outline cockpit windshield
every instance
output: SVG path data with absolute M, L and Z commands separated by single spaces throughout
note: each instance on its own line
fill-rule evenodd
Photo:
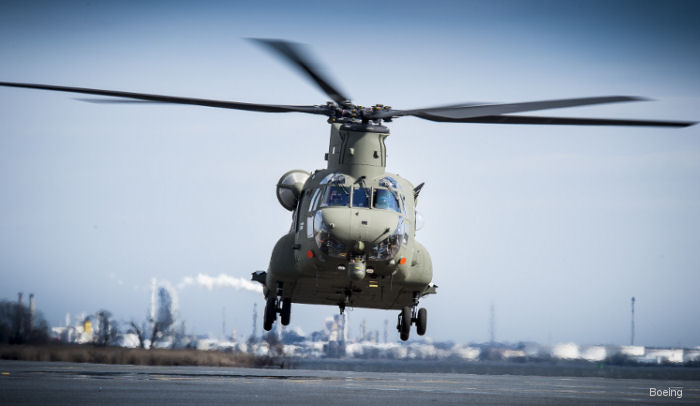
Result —
M 326 189 L 322 204 L 321 205 L 322 207 L 327 206 L 348 206 L 350 201 L 350 195 L 349 190 L 347 187 L 339 185 L 329 185 Z
M 353 207 L 359 207 L 370 208 L 370 189 L 360 187 L 353 189 L 353 204 L 352 202 Z
M 378 209 L 383 209 L 392 210 L 401 213 L 400 207 L 395 195 L 389 190 L 385 189 L 374 189 L 374 207 Z

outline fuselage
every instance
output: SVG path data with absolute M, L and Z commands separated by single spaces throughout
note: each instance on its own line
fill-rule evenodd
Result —
M 399 309 L 412 304 L 416 298 L 431 292 L 432 266 L 428 251 L 415 240 L 416 222 L 416 194 L 411 183 L 397 175 L 385 172 L 386 154 L 384 144 L 388 131 L 383 127 L 358 128 L 347 125 L 332 124 L 327 168 L 315 171 L 301 184 L 303 176 L 291 175 L 298 183 L 288 188 L 296 194 L 290 230 L 277 243 L 273 251 L 265 282 L 265 295 L 277 294 L 281 287 L 282 297 L 297 303 L 339 305 L 344 303 L 356 307 Z M 302 174 L 302 170 L 290 173 Z

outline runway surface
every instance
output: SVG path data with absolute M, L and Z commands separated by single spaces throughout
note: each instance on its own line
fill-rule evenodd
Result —
M 635 379 L 582 378 L 530 376 L 429 373 L 391 373 L 339 371 L 195 367 L 158 367 L 14 361 L 0 361 L 0 405 L 39 404 L 44 405 L 85 404 L 115 405 L 136 404 L 162 405 L 218 404 L 265 405 L 380 405 L 473 404 L 478 405 L 509 404 L 549 405 L 562 404 L 700 404 L 700 382 Z M 650 397 L 649 392 L 651 387 L 661 389 L 682 387 L 682 396 Z

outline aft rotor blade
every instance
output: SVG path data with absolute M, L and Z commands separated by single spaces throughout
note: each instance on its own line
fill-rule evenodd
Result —
M 425 114 L 442 117 L 448 119 L 466 119 L 470 118 L 512 113 L 549 109 L 622 102 L 649 100 L 640 97 L 620 96 L 605 96 L 599 97 L 565 99 L 551 100 L 518 103 L 471 105 L 467 105 L 451 107 L 437 107 L 407 110 L 400 110 L 388 111 L 382 115 L 395 117 L 408 115 L 419 116 Z
M 279 113 L 284 112 L 298 112 L 314 114 L 328 115 L 327 108 L 320 106 L 304 106 L 284 105 L 262 104 L 192 98 L 161 95 L 97 89 L 40 84 L 5 82 L 0 82 L 0 86 L 46 90 L 97 95 L 164 103 L 195 105 L 211 107 L 241 110 Z M 124 101 L 114 100 L 119 103 Z
M 646 120 L 613 119 L 552 117 L 530 116 L 506 115 L 498 115 L 459 119 L 448 118 L 440 116 L 435 116 L 428 114 L 417 114 L 414 116 L 427 120 L 439 122 L 474 123 L 505 124 L 527 124 L 550 125 L 589 125 L 612 126 L 643 126 L 666 127 L 686 127 L 696 124 L 696 122 L 666 121 Z
M 313 59 L 303 50 L 301 45 L 283 40 L 267 39 L 250 38 L 251 41 L 266 47 L 274 52 L 296 68 L 300 70 L 310 77 L 331 99 L 341 106 L 349 102 L 349 98 L 338 90 L 337 86 L 332 85 L 329 79 L 325 77 L 320 73 L 319 64 L 313 62 Z

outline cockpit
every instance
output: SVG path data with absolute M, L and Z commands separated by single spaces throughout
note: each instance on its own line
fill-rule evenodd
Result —
M 410 229 L 405 198 L 397 181 L 390 177 L 386 176 L 374 182 L 365 181 L 363 177 L 352 183 L 348 182 L 346 176 L 342 174 L 327 174 L 310 196 L 307 221 L 307 238 L 314 238 L 321 252 L 331 257 L 346 258 L 350 253 L 351 241 L 341 240 L 333 235 L 338 231 L 332 231 L 333 227 L 326 224 L 324 218 L 325 208 L 337 207 L 360 208 L 374 210 L 389 211 L 397 214 L 397 216 L 383 217 L 384 221 L 389 221 L 392 230 L 380 241 L 371 243 L 367 248 L 367 255 L 369 260 L 388 260 L 396 256 L 401 246 L 408 244 Z
M 364 186 L 364 182 L 350 186 L 344 185 L 345 179 L 343 175 L 333 174 L 328 176 L 321 184 L 324 185 L 314 193 L 310 210 L 315 210 L 316 206 L 321 207 L 345 206 L 347 207 L 370 208 L 390 210 L 400 213 L 402 212 L 399 200 L 399 193 L 396 187 L 391 188 L 392 184 L 388 181 L 380 182 L 382 186 L 373 188 Z
M 341 206 L 365 208 L 373 208 L 378 209 L 391 210 L 401 214 L 401 209 L 398 198 L 396 193 L 388 189 L 380 188 L 370 188 L 355 186 L 351 188 L 347 186 L 339 185 L 329 185 L 324 188 L 319 207 L 326 207 Z

